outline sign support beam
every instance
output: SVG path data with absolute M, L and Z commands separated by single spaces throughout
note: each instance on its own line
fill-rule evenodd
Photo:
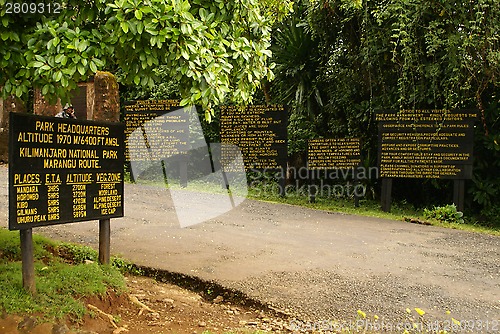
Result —
M 453 201 L 457 208 L 457 211 L 462 211 L 464 210 L 465 200 L 465 180 L 461 179 L 457 180 L 454 180 L 454 188 Z
M 35 275 L 34 268 L 34 257 L 32 235 L 32 228 L 20 230 L 21 251 L 22 263 L 22 269 L 23 285 L 24 289 L 31 293 L 33 295 L 37 294 L 36 293 Z
M 103 219 L 99 221 L 99 264 L 103 264 L 105 265 L 110 264 L 110 219 Z
M 386 212 L 390 212 L 391 207 L 392 195 L 392 178 L 382 178 L 381 202 L 381 207 L 382 211 Z

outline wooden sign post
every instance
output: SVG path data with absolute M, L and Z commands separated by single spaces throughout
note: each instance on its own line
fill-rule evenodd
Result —
M 33 229 L 29 228 L 24 230 L 20 230 L 20 242 L 21 246 L 22 266 L 23 287 L 29 292 L 34 295 L 36 292 L 35 276 L 34 267 L 34 257 L 32 237 L 32 230 Z
M 109 263 L 110 231 L 109 233 L 110 218 L 123 217 L 123 206 L 124 126 L 118 123 L 86 121 L 15 113 L 10 113 L 9 172 L 9 230 L 20 230 L 23 267 L 23 286 L 32 293 L 36 293 L 34 274 L 32 228 L 49 225 L 94 220 L 100 220 L 99 257 L 100 263 Z

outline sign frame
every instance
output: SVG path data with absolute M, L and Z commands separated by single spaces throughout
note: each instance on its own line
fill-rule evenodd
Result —
M 9 113 L 9 230 L 23 230 L 35 227 L 95 220 L 107 220 L 124 216 L 124 124 L 116 122 L 105 122 L 78 120 L 19 113 Z M 77 134 L 80 140 L 86 137 L 86 143 L 73 144 Z M 97 131 L 95 136 L 84 135 L 84 131 Z M 96 135 L 99 130 L 107 131 L 107 135 Z M 101 138 L 104 145 L 99 145 L 97 138 Z M 79 130 L 79 134 L 73 133 L 74 128 Z M 73 210 L 73 214 L 70 218 L 69 210 Z M 71 164 L 67 162 L 72 154 Z M 62 129 L 69 130 L 62 134 Z M 75 215 L 78 211 L 83 214 Z M 109 154 L 108 159 L 103 156 Z M 73 188 L 78 185 L 79 189 Z M 57 160 L 56 165 L 52 164 Z

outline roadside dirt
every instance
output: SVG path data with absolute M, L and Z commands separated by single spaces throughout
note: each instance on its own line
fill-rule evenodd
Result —
M 224 295 L 210 296 L 213 300 L 209 301 L 200 294 L 182 288 L 176 285 L 159 282 L 153 278 L 130 276 L 127 279 L 128 292 L 120 295 L 115 294 L 92 298 L 85 302 L 94 315 L 85 317 L 82 323 L 78 324 L 69 322 L 62 324 L 36 323 L 34 318 L 9 315 L 3 315 L 0 319 L 0 334 L 117 334 L 121 333 L 134 334 L 186 333 L 192 334 L 205 332 L 218 333 L 249 333 L 257 331 L 287 332 L 286 328 L 288 321 L 255 307 L 234 304 L 224 299 Z M 216 292 L 206 291 L 210 294 Z

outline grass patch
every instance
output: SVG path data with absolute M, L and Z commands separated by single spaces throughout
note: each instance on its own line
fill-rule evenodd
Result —
M 0 309 L 10 314 L 35 314 L 47 319 L 60 319 L 67 316 L 76 321 L 80 320 L 87 312 L 84 302 L 85 298 L 98 295 L 104 295 L 109 291 L 120 293 L 125 292 L 125 280 L 120 270 L 112 265 L 102 266 L 94 262 L 98 253 L 89 247 L 72 245 L 67 243 L 57 243 L 49 239 L 37 235 L 33 236 L 37 293 L 34 297 L 24 290 L 22 283 L 22 269 L 19 232 L 0 229 L 0 285 L 2 292 L 0 296 Z M 86 264 L 84 260 L 90 260 Z
M 500 236 L 500 226 L 493 224 L 486 226 L 469 217 L 463 217 L 463 222 L 447 221 L 442 221 L 435 219 L 429 219 L 426 215 L 426 209 L 417 209 L 412 205 L 405 202 L 393 202 L 389 213 L 381 211 L 380 202 L 373 200 L 362 199 L 359 201 L 360 207 L 354 207 L 354 198 L 330 197 L 316 197 L 315 203 L 310 203 L 308 194 L 296 193 L 283 197 L 279 195 L 276 191 L 263 191 L 262 188 L 249 188 L 248 198 L 265 202 L 286 204 L 311 208 L 315 209 L 342 213 L 404 221 L 409 220 L 408 218 L 412 218 L 425 221 L 430 225 L 441 227 Z
M 246 197 L 250 199 L 266 202 L 292 205 L 327 211 L 388 219 L 402 221 L 415 219 L 418 220 L 425 220 L 430 225 L 500 236 L 500 224 L 493 222 L 488 225 L 479 222 L 473 218 L 466 216 L 463 217 L 463 222 L 458 223 L 449 221 L 445 222 L 434 219 L 428 219 L 425 214 L 425 208 L 417 209 L 412 205 L 406 202 L 393 202 L 391 208 L 391 212 L 388 213 L 381 210 L 379 201 L 371 200 L 364 198 L 359 201 L 360 207 L 355 207 L 353 198 L 330 196 L 317 196 L 315 203 L 310 203 L 308 194 L 301 190 L 296 190 L 293 188 L 283 197 L 279 195 L 277 182 L 270 182 L 251 187 L 244 189 L 230 189 L 233 195 Z M 178 183 L 165 184 L 164 180 L 140 180 L 141 184 L 177 190 L 216 194 L 227 194 L 227 190 L 223 188 L 217 180 L 203 181 L 197 180 L 189 182 L 188 187 L 183 189 Z
M 391 213 L 381 211 L 379 202 L 371 200 L 360 200 L 360 207 L 355 208 L 353 199 L 316 198 L 316 203 L 310 203 L 304 198 L 275 196 L 262 198 L 254 195 L 250 192 L 249 198 L 274 203 L 279 203 L 302 206 L 314 209 L 366 216 L 405 221 L 409 218 L 413 218 L 426 221 L 429 225 L 466 231 L 500 236 L 500 226 L 493 224 L 487 226 L 480 223 L 469 217 L 464 217 L 464 221 L 460 223 L 456 222 L 448 222 L 425 218 L 424 209 L 418 210 L 406 203 L 393 203 L 391 209 Z

